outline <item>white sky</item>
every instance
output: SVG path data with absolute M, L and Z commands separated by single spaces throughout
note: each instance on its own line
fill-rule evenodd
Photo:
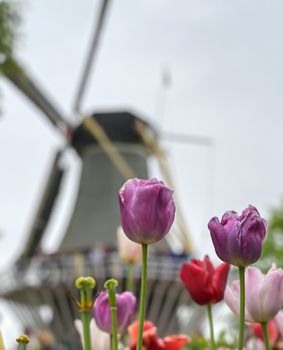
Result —
M 211 246 L 206 224 L 211 216 L 218 215 L 229 209 L 241 210 L 250 203 L 255 205 L 266 217 L 271 207 L 280 203 L 283 190 L 283 168 L 280 156 L 283 150 L 282 85 L 283 43 L 282 1 L 265 2 L 261 1 L 185 1 L 145 0 L 137 2 L 124 0 L 112 1 L 91 81 L 83 105 L 86 112 L 104 108 L 127 108 L 147 117 L 163 130 L 209 136 L 215 141 L 213 149 L 192 145 L 166 143 L 178 192 L 189 224 L 194 236 L 195 245 L 202 255 Z M 3 115 L 0 121 L 0 157 L 1 161 L 0 184 L 0 227 L 3 234 L 1 244 L 4 249 L 0 261 L 4 264 L 14 259 L 20 251 L 32 219 L 53 152 L 62 142 L 61 138 L 38 111 L 8 83 L 1 78 Z M 98 1 L 40 0 L 21 1 L 23 10 L 20 42 L 17 51 L 18 56 L 66 115 L 71 115 L 71 108 L 94 21 Z M 164 66 L 169 67 L 173 84 L 166 94 L 163 119 L 159 121 L 157 113 L 160 92 L 161 72 Z M 69 157 L 70 188 L 74 187 L 78 163 L 74 158 Z
M 283 24 L 282 18 L 283 4 L 281 0 L 266 1 L 254 0 L 209 1 L 131 0 L 112 1 L 112 2 L 92 77 L 83 105 L 86 112 L 104 108 L 127 108 L 147 117 L 163 130 L 210 136 L 214 141 L 215 146 L 209 149 L 190 145 L 166 143 L 176 184 L 186 217 L 193 233 L 195 245 L 201 254 L 212 250 L 206 226 L 210 217 L 221 214 L 228 209 L 242 210 L 251 202 L 267 217 L 271 207 L 280 204 L 283 193 L 282 136 L 283 128 L 282 107 L 283 87 L 282 78 L 283 46 L 282 42 Z M 19 253 L 32 219 L 53 152 L 63 143 L 60 137 L 37 110 L 8 83 L 1 78 L 0 87 L 2 94 L 1 104 L 3 113 L 0 123 L 0 229 L 2 233 L 0 265 L 5 265 L 14 260 Z M 63 0 L 22 0 L 23 12 L 22 36 L 17 50 L 18 56 L 32 74 L 67 115 L 71 115 L 71 108 L 94 21 L 98 1 L 86 0 L 77 1 Z M 160 91 L 161 71 L 164 66 L 169 67 L 172 77 L 172 86 L 167 92 L 162 121 L 158 119 L 157 110 Z M 79 169 L 77 160 L 71 155 L 68 159 L 70 188 L 76 186 L 76 175 Z

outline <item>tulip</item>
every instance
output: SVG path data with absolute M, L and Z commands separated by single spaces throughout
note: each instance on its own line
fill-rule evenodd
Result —
M 246 293 L 245 320 L 249 322 L 266 323 L 276 316 L 283 305 L 283 270 L 277 269 L 273 266 L 265 276 L 258 268 L 253 267 L 249 267 L 246 272 L 245 280 L 246 284 Z M 237 280 L 232 283 L 231 287 L 227 286 L 225 291 L 224 298 L 225 302 L 234 313 L 239 314 L 239 281 Z
M 173 191 L 166 187 L 163 182 L 156 179 L 148 179 L 144 180 L 135 178 L 127 181 L 119 191 L 119 200 L 122 226 L 125 233 L 129 239 L 137 243 L 144 244 L 152 244 L 162 239 L 169 231 L 173 223 L 175 214 L 175 206 L 172 197 Z
M 238 266 L 239 270 L 240 290 L 240 305 L 239 303 L 240 313 L 239 340 L 238 350 L 242 350 L 244 342 L 244 332 L 245 296 L 245 267 L 257 261 L 261 254 L 263 240 L 265 236 L 267 227 L 267 222 L 261 218 L 256 208 L 250 205 L 248 208 L 246 208 L 240 216 L 234 211 L 228 211 L 222 216 L 221 223 L 216 216 L 209 221 L 208 226 L 215 249 L 216 253 L 220 259 L 231 264 Z
M 118 332 L 122 333 L 121 332 L 127 328 L 131 321 L 136 309 L 136 298 L 131 292 L 127 292 L 127 291 L 120 294 L 116 293 L 117 312 Z M 93 311 L 93 315 L 97 325 L 101 330 L 110 334 L 112 333 L 112 322 L 111 313 L 108 296 L 107 292 L 102 291 L 96 299 L 94 304 Z
M 125 263 L 130 264 L 135 264 L 139 262 L 140 262 L 142 253 L 141 245 L 134 242 L 127 237 L 124 232 L 121 226 L 119 226 L 117 230 L 118 251 L 119 254 L 121 258 Z
M 221 223 L 217 217 L 212 218 L 209 222 L 208 225 L 216 253 L 220 259 L 228 263 L 238 266 L 246 266 L 255 262 L 258 260 L 261 254 L 263 240 L 265 236 L 267 227 L 267 221 L 261 218 L 256 208 L 250 205 L 248 208 L 246 208 L 240 216 L 234 211 L 228 211 L 222 216 Z
M 221 264 L 215 269 L 207 255 L 206 255 L 203 261 L 195 259 L 193 259 L 189 262 L 182 265 L 180 272 L 180 276 L 193 300 L 200 305 L 207 305 L 208 316 L 210 328 L 211 349 L 216 349 L 214 337 L 213 322 L 212 317 L 211 304 L 216 303 L 222 300 L 224 296 L 224 292 L 227 281 L 230 266 L 226 263 Z
M 109 334 L 102 331 L 98 328 L 96 324 L 94 319 L 92 319 L 90 323 L 91 341 L 91 350 L 109 350 L 110 348 L 110 341 Z M 77 319 L 73 322 L 75 322 L 75 327 L 77 330 L 79 334 L 82 344 L 84 346 L 83 327 L 81 320 Z
M 201 260 L 193 259 L 189 262 L 182 265 L 180 272 L 180 277 L 182 280 L 193 300 L 197 303 L 201 305 L 205 305 L 220 302 L 224 297 L 224 292 L 226 285 L 228 275 L 230 266 L 226 263 L 221 263 L 216 269 L 212 264 L 209 257 L 206 255 L 203 261 Z
M 162 339 L 158 337 L 157 332 L 157 327 L 150 321 L 145 320 L 144 325 L 143 324 L 142 342 L 143 346 L 148 350 L 159 350 L 164 349 L 164 345 Z M 128 328 L 128 332 L 131 338 L 130 349 L 131 350 L 136 350 L 138 336 L 139 322 L 135 320 Z
M 143 333 L 142 341 L 143 345 L 146 350 L 178 350 L 188 343 L 189 339 L 186 335 L 174 335 L 168 336 L 164 338 L 160 338 L 157 333 L 157 327 L 150 321 L 145 321 L 143 328 Z M 136 350 L 137 341 L 138 335 L 139 322 L 135 320 L 128 328 L 128 332 L 131 338 L 130 350 Z
M 173 223 L 175 214 L 175 205 L 172 197 L 173 191 L 166 187 L 163 182 L 156 179 L 150 179 L 144 180 L 135 178 L 129 180 L 124 184 L 119 193 L 119 199 L 121 218 L 121 223 L 124 231 L 128 238 L 134 242 L 142 244 L 142 262 L 141 285 L 139 315 L 139 323 L 140 327 L 137 344 L 137 350 L 142 350 L 142 333 L 145 316 L 145 307 L 147 283 L 147 257 L 148 245 L 156 242 L 163 238 L 169 231 Z

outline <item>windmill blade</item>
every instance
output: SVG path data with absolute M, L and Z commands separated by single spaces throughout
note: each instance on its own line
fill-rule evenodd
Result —
M 56 200 L 58 196 L 64 173 L 64 169 L 60 165 L 60 160 L 63 150 L 58 150 L 53 159 L 46 183 L 44 187 L 35 217 L 33 223 L 27 236 L 28 238 L 22 253 L 22 257 L 32 257 L 40 245 L 41 239 L 44 233 L 50 218 Z
M 37 83 L 30 77 L 26 71 L 15 58 L 9 57 L 1 66 L 1 71 L 4 76 L 26 96 L 32 102 L 40 109 L 52 124 L 54 126 L 67 138 L 67 132 L 71 127 L 70 123 L 62 115 L 49 99 L 42 91 L 39 87 Z
M 105 20 L 108 5 L 111 0 L 102 0 L 102 3 L 94 30 L 91 45 L 85 62 L 84 67 L 81 78 L 76 95 L 73 109 L 75 114 L 79 114 L 81 109 L 81 104 L 83 97 L 87 84 L 92 66 L 94 61 L 95 54 L 96 54 L 103 27 Z
M 172 132 L 161 133 L 160 137 L 166 141 L 184 143 L 200 145 L 201 146 L 213 146 L 213 140 L 210 138 L 205 136 L 201 136 L 189 134 L 185 134 Z

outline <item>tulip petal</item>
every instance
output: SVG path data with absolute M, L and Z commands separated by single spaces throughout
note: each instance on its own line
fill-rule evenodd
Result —
M 131 339 L 131 340 L 134 344 L 137 340 L 138 338 L 138 329 L 139 321 L 137 320 L 135 321 L 129 325 L 128 330 L 128 334 L 130 335 Z M 157 329 L 155 325 L 150 321 L 149 320 L 145 320 L 143 330 L 143 334 L 147 334 L 148 333 L 153 334 L 157 334 Z
M 199 266 L 199 261 L 193 260 L 191 262 L 183 264 L 180 271 L 180 276 L 193 300 L 197 303 L 201 305 L 205 305 L 209 303 L 213 302 L 213 298 L 214 294 L 212 285 L 210 282 L 210 278 L 207 272 L 204 268 L 204 266 Z
M 278 270 L 268 272 L 265 278 L 264 282 L 260 291 L 260 296 L 262 304 L 263 313 L 262 317 L 263 321 L 268 321 L 274 317 L 278 313 L 281 308 L 283 304 L 283 272 Z
M 246 216 L 241 222 L 239 230 L 241 233 L 239 236 L 239 241 L 242 253 L 244 260 L 248 259 L 250 264 L 258 260 L 261 254 L 262 246 L 262 242 L 265 236 L 266 232 L 266 220 L 262 219 L 259 215 L 256 209 L 254 210 L 252 206 L 250 206 Z
M 136 309 L 136 299 L 134 295 L 130 292 L 126 291 L 118 295 L 117 300 L 117 318 L 119 329 L 120 332 L 127 328 L 131 321 Z
M 253 319 L 257 322 L 267 322 L 273 318 L 279 311 L 282 306 L 283 302 L 283 291 L 282 287 L 283 279 L 283 272 L 276 270 L 269 271 L 267 275 L 263 275 L 259 269 L 255 268 L 248 268 L 246 277 L 246 287 L 247 293 L 246 306 Z
M 182 335 L 170 335 L 172 336 L 168 336 L 163 339 L 165 347 L 164 350 L 178 350 L 182 348 L 183 346 L 187 344 L 189 339 L 188 336 Z
M 233 281 L 231 287 L 228 284 L 226 287 L 224 294 L 224 300 L 228 307 L 237 315 L 239 315 L 240 305 L 239 301 L 240 299 L 240 287 L 238 279 L 237 281 Z
M 102 291 L 96 299 L 94 305 L 94 318 L 98 326 L 101 330 L 105 332 L 110 333 L 112 332 L 112 322 L 110 309 L 108 300 L 108 296 L 107 292 L 103 291 Z
M 224 295 L 224 292 L 227 281 L 228 276 L 230 267 L 230 265 L 226 263 L 221 263 L 216 269 L 213 275 L 212 282 L 212 283 L 214 290 L 214 302 L 217 302 L 222 300 Z
M 260 322 L 260 315 L 262 315 L 262 301 L 260 297 L 260 290 L 263 284 L 264 280 L 264 276 L 261 271 L 257 268 L 253 267 L 248 267 L 245 274 L 246 294 L 246 309 L 254 320 Z
M 229 255 L 227 251 L 227 233 L 225 229 L 220 223 L 218 217 L 214 217 L 209 221 L 208 226 L 217 256 L 222 260 L 228 262 L 229 259 Z
M 207 254 L 204 258 L 204 262 L 203 260 L 206 269 L 208 273 L 208 275 L 213 276 L 215 269 L 213 265 L 210 260 L 209 256 Z

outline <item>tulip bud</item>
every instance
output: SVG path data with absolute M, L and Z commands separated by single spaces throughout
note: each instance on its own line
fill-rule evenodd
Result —
M 121 258 L 125 263 L 130 264 L 135 264 L 141 261 L 142 252 L 141 245 L 134 242 L 129 239 L 125 234 L 121 226 L 119 226 L 117 230 L 118 251 L 119 254 Z
M 127 181 L 119 191 L 119 200 L 122 226 L 125 233 L 129 239 L 137 243 L 144 244 L 149 244 L 154 243 L 160 240 L 169 232 L 170 228 L 173 223 L 175 214 L 175 207 L 172 196 L 173 191 L 166 187 L 163 182 L 156 179 L 150 179 L 144 180 L 135 178 Z
M 242 215 L 238 215 L 235 211 L 228 211 L 222 216 L 221 223 L 216 216 L 209 221 L 208 226 L 215 249 L 216 253 L 220 259 L 228 263 L 238 266 L 246 266 L 255 262 L 259 259 L 262 249 L 263 240 L 265 236 L 267 227 L 267 222 L 260 215 L 255 207 L 250 206 L 243 211 Z
M 130 292 L 124 292 L 120 294 L 116 294 L 117 317 L 118 325 L 118 331 L 121 332 L 127 328 L 131 321 L 136 309 L 136 299 L 134 295 Z M 101 330 L 110 334 L 111 334 L 112 330 L 112 324 L 111 313 L 108 296 L 107 292 L 102 291 L 96 299 L 94 304 L 93 311 L 93 315 L 97 325 Z

